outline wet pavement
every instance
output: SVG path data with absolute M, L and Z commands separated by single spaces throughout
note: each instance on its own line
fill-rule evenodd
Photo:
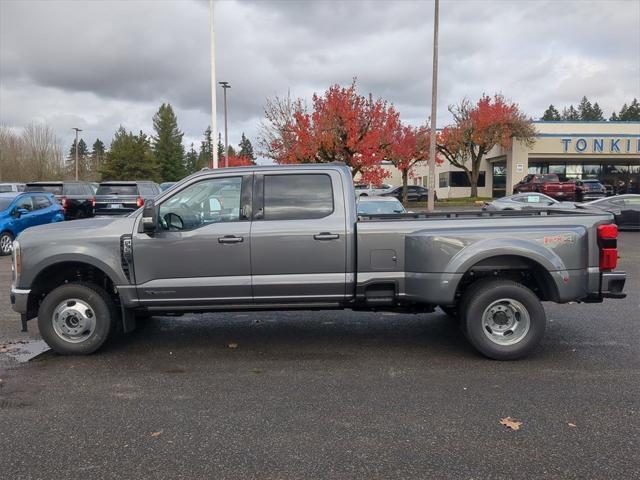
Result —
M 29 321 L 29 333 L 20 333 L 19 318 L 9 310 L 8 295 L 0 295 L 0 353 L 0 399 L 0 466 L 2 478 L 254 478 L 258 479 L 433 478 L 637 478 L 640 464 L 640 234 L 631 232 L 620 235 L 621 267 L 628 271 L 627 299 L 587 305 L 545 305 L 550 322 L 544 342 L 531 358 L 516 362 L 493 362 L 478 356 L 462 338 L 454 324 L 440 313 L 411 315 L 340 312 L 288 312 L 191 315 L 177 318 L 155 317 L 140 329 L 89 357 L 62 357 L 48 352 L 24 363 L 19 350 L 37 350 L 37 325 Z M 7 293 L 10 274 L 8 258 L 0 258 L 0 290 Z M 523 423 L 517 432 L 499 423 L 506 416 Z

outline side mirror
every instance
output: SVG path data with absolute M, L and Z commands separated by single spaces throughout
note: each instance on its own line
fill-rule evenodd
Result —
M 151 199 L 147 199 L 145 202 L 141 219 L 143 232 L 148 234 L 152 234 L 157 230 L 158 224 L 158 209 L 155 204 L 155 200 Z
M 16 208 L 12 211 L 12 215 L 17 218 L 20 218 L 21 216 L 26 214 L 30 212 L 26 209 L 22 208 Z

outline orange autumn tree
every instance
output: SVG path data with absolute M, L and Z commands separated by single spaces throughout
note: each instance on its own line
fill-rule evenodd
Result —
M 243 155 L 230 154 L 228 158 L 228 167 L 234 167 L 251 166 L 256 164 L 250 157 Z
M 514 139 L 521 141 L 529 148 L 534 144 L 536 132 L 532 123 L 519 109 L 518 105 L 507 100 L 500 94 L 496 94 L 492 97 L 483 95 L 474 106 L 466 97 L 456 106 L 450 106 L 449 110 L 454 117 L 455 123 L 446 127 L 439 133 L 437 141 L 437 149 L 448 161 L 452 165 L 462 169 L 467 175 L 471 188 L 471 197 L 477 197 L 477 187 L 482 159 L 494 147 L 498 145 L 506 149 L 510 148 Z
M 350 167 L 353 176 L 360 174 L 363 182 L 379 183 L 389 174 L 380 166 L 393 140 L 393 135 L 400 123 L 399 116 L 392 105 L 381 99 L 373 99 L 372 95 L 365 97 L 357 93 L 355 80 L 349 87 L 331 86 L 323 95 L 313 94 L 311 112 L 301 99 L 296 100 L 276 98 L 268 101 L 265 110 L 265 120 L 261 126 L 260 143 L 263 154 L 280 164 L 299 163 L 318 163 L 338 161 L 343 162 Z
M 429 157 L 430 135 L 430 129 L 427 125 L 416 127 L 405 125 L 398 125 L 393 134 L 392 140 L 386 159 L 392 163 L 401 173 L 403 192 L 403 203 L 406 204 L 408 195 L 408 180 L 409 176 L 413 176 L 415 172 L 415 168 L 419 163 L 428 161 Z M 441 165 L 444 161 L 436 154 L 436 164 Z

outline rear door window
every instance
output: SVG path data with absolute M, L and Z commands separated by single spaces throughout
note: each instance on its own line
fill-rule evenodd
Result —
M 329 215 L 334 211 L 332 184 L 329 175 L 323 174 L 284 174 L 280 175 L 264 175 L 264 220 L 286 220 L 319 219 Z
M 37 210 L 44 209 L 50 207 L 52 204 L 49 198 L 43 195 L 37 195 L 33 197 L 34 209 Z

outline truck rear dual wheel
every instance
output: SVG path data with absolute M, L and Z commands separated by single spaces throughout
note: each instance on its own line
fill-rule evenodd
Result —
M 486 279 L 478 281 L 470 286 L 463 296 L 460 308 L 460 321 L 462 329 L 470 343 L 481 353 L 487 357 L 497 360 L 514 360 L 527 356 L 538 346 L 544 334 L 546 326 L 546 315 L 540 300 L 530 289 L 519 283 L 507 280 Z
M 38 324 L 40 333 L 48 345 L 56 352 L 63 355 L 84 355 L 92 353 L 99 349 L 114 331 L 118 317 L 118 311 L 113 301 L 105 291 L 97 285 L 86 283 L 68 283 L 54 289 L 45 297 L 40 306 L 38 314 Z

